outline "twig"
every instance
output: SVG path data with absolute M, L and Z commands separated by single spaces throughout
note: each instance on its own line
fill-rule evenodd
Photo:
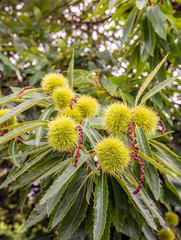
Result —
M 34 89 L 36 87 L 32 86 L 27 86 L 23 88 L 16 96 L 20 95 L 21 94 L 26 90 L 30 89 Z

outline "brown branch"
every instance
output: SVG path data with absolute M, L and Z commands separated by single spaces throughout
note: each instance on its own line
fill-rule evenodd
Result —
M 104 86 L 99 75 L 97 75 L 98 79 L 98 81 L 96 80 L 95 76 L 92 75 L 92 77 L 95 82 L 96 86 L 100 87 L 98 88 L 100 89 L 107 95 L 112 98 L 117 99 L 117 100 L 121 101 L 123 100 L 119 97 L 111 95 L 109 92 Z M 97 82 L 99 81 L 99 83 Z

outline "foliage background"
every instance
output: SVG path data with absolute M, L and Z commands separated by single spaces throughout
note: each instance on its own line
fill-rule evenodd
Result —
M 39 87 L 42 76 L 46 73 L 55 71 L 67 73 L 72 54 L 74 51 L 74 69 L 76 69 L 74 77 L 74 86 L 77 93 L 88 93 L 98 98 L 100 103 L 108 103 L 116 98 L 121 98 L 120 90 L 125 93 L 130 102 L 136 95 L 145 78 L 163 58 L 168 51 L 169 56 L 148 88 L 148 91 L 160 82 L 180 72 L 181 58 L 181 5 L 180 1 L 91 1 L 50 1 L 46 0 L 42 1 L 8 1 L 2 0 L 0 7 L 0 55 L 1 95 L 6 95 L 13 91 L 18 92 L 17 88 L 29 85 Z M 149 100 L 148 104 L 156 108 L 165 124 L 167 131 L 171 130 L 175 131 L 169 137 L 160 139 L 180 155 L 181 151 L 180 123 L 180 110 L 181 100 L 179 99 L 181 80 L 177 79 L 172 84 Z M 40 193 L 33 185 L 23 213 L 19 216 L 19 206 L 17 202 L 20 192 L 15 193 L 12 198 L 8 198 L 8 189 L 1 190 L 1 220 L 8 224 L 13 232 L 18 223 L 24 221 L 34 204 L 34 197 Z M 20 121 L 38 119 L 40 114 L 40 108 L 36 107 L 20 115 Z M 162 14 L 156 11 L 161 28 L 155 29 L 158 24 L 152 25 L 149 9 L 151 5 L 158 6 Z M 1 172 L 2 180 L 4 180 L 12 164 L 4 160 L 1 165 Z M 41 226 L 24 233 L 27 237 L 31 234 L 37 236 L 37 232 L 41 233 L 47 230 Z M 99 72 L 103 87 L 95 82 L 90 74 Z M 13 104 L 9 102 L 8 107 L 13 108 Z

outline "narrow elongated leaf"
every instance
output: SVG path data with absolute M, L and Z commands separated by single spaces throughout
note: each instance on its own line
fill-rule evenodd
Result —
M 126 97 L 123 92 L 119 87 L 119 92 L 124 103 L 124 104 L 128 104 L 127 103 Z
M 180 74 L 176 76 L 175 76 L 164 81 L 160 83 L 155 87 L 149 91 L 149 92 L 145 94 L 141 100 L 140 106 L 142 104 L 152 96 L 158 92 L 159 92 L 164 88 L 170 84 L 176 79 L 181 76 L 181 74 Z
M 56 208 L 55 208 L 51 225 L 51 228 L 54 228 L 65 216 L 76 199 L 77 196 L 82 187 L 82 183 L 83 185 L 85 178 L 86 180 L 86 175 L 84 175 L 76 181 L 75 185 L 71 187 L 71 188 L 67 193 L 66 195 Z
M 69 184 L 72 179 L 71 177 L 62 187 L 58 192 L 58 193 L 48 200 L 47 205 L 47 211 L 48 217 L 54 209 L 57 204 L 60 200 L 60 199 L 67 188 Z
M 103 234 L 106 222 L 106 218 L 108 203 L 108 188 L 107 183 L 106 174 L 102 173 L 98 178 L 97 184 L 96 185 L 94 203 L 94 240 L 100 240 Z
M 62 169 L 72 162 L 74 159 L 74 157 L 71 158 L 63 161 L 62 160 L 61 158 L 60 160 L 61 162 L 56 165 L 49 170 L 37 179 L 36 181 L 40 181 L 46 177 L 47 177 L 59 170 Z
M 11 175 L 0 185 L 0 189 L 7 185 L 13 181 L 26 171 L 31 167 L 37 163 L 39 161 L 51 151 L 53 150 L 51 149 L 47 149 L 49 150 L 46 150 L 37 155 L 26 162 Z
M 135 206 L 136 207 L 139 209 L 142 215 L 145 219 L 148 224 L 154 229 L 156 230 L 157 229 L 154 221 L 153 217 L 150 212 L 147 205 L 146 205 L 144 201 L 140 195 L 140 193 L 136 195 L 133 195 L 133 192 L 135 189 L 134 185 L 129 181 L 125 178 L 121 178 L 117 176 L 117 177 L 115 176 L 117 180 L 125 190 L 127 192 L 128 196 Z
M 145 46 L 147 51 L 150 55 L 153 55 L 154 50 L 155 46 L 155 33 L 151 23 L 150 22 L 147 17 L 145 13 L 143 16 L 142 24 L 143 28 L 143 33 L 145 42 Z
M 144 159 L 149 162 L 154 166 L 164 173 L 167 174 L 178 181 L 181 182 L 181 178 L 174 173 L 172 172 L 168 169 L 164 167 L 151 158 L 144 154 L 143 152 L 139 151 L 139 155 Z
M 161 38 L 166 39 L 167 27 L 167 22 L 165 17 L 163 13 L 160 9 L 158 5 L 153 5 L 155 6 L 149 6 L 147 9 L 147 15 L 152 24 L 155 31 Z
M 61 188 L 74 174 L 82 165 L 87 159 L 90 156 L 86 155 L 84 155 L 80 157 L 78 162 L 77 167 L 73 167 L 75 166 L 72 164 L 58 177 L 52 185 L 47 191 L 42 199 L 41 198 L 40 204 L 44 204 L 47 200 L 54 196 Z
M 107 212 L 106 223 L 102 238 L 102 240 L 110 240 L 110 234 L 111 220 L 111 214 L 110 209 L 108 206 Z
M 139 10 L 140 8 L 140 10 L 143 9 L 145 7 L 148 1 L 149 0 L 136 0 L 136 4 Z
M 100 174 L 95 165 L 95 164 L 91 158 L 90 158 L 86 160 L 86 162 L 93 171 L 98 175 L 100 175 Z
M 136 97 L 135 103 L 135 107 L 137 105 L 138 101 L 146 88 L 154 77 L 162 65 L 166 59 L 168 55 L 168 53 L 164 58 L 155 68 L 148 76 L 140 88 Z
M 37 204 L 35 208 L 30 216 L 27 220 L 24 225 L 21 229 L 21 231 L 34 225 L 44 218 L 46 215 L 46 204 L 42 205 Z
M 40 117 L 40 120 L 45 120 L 49 119 L 49 118 L 51 114 L 55 109 L 54 106 L 50 106 L 46 108 L 43 112 Z M 45 128 L 46 127 L 39 127 L 41 128 L 37 129 L 36 134 L 36 146 L 38 146 L 44 132 Z
M 72 54 L 72 57 L 68 68 L 67 75 L 69 83 L 71 87 L 72 88 L 73 88 L 74 76 L 74 51 Z
M 17 99 L 21 98 L 30 94 L 38 91 L 42 91 L 42 89 L 40 88 L 34 88 L 36 89 L 31 89 L 27 90 L 21 94 L 19 95 L 17 95 L 17 93 L 10 94 L 9 96 L 4 97 L 0 98 L 0 105 L 2 105 L 13 101 Z
M 23 134 L 38 128 L 42 126 L 44 126 L 48 124 L 44 122 L 35 122 L 33 123 L 27 124 L 17 128 L 7 133 L 1 137 L 0 138 L 0 144 L 4 143 L 10 140 L 22 135 Z
M 121 49 L 127 39 L 133 27 L 137 13 L 137 10 L 134 10 L 130 15 L 128 20 L 125 26 L 124 33 L 123 31 L 123 36 L 121 41 L 121 45 L 121 47 L 120 45 Z
M 12 109 L 11 110 L 11 111 L 7 113 L 0 118 L 0 124 L 6 121 L 13 116 L 17 115 L 22 112 L 30 108 L 35 105 L 42 100 L 46 98 L 42 97 L 44 98 L 40 97 L 42 98 L 35 99 L 31 99 L 27 101 L 20 104 Z
M 93 187 L 94 177 L 94 175 L 95 177 L 94 172 L 89 179 L 88 182 L 87 186 L 86 199 L 88 203 L 89 203 L 92 191 Z
M 95 147 L 97 143 L 101 141 L 102 137 L 96 130 L 90 127 L 88 123 L 87 122 L 86 126 L 83 126 L 83 131 L 85 135 L 86 135 L 90 142 L 93 148 L 94 147 Z
M 18 141 L 14 140 L 12 141 L 11 142 L 9 146 L 9 155 L 11 160 L 15 166 L 19 167 L 19 164 L 18 157 L 14 156 L 17 155 L 17 142 Z
M 15 158 L 20 157 L 21 157 L 29 155 L 34 154 L 38 152 L 41 152 L 42 149 L 42 151 L 47 149 L 51 147 L 48 145 L 43 145 L 45 146 L 34 149 L 31 150 L 26 152 L 26 151 L 23 153 L 12 155 L 11 157 L 7 157 L 5 158 L 17 157 Z
M 85 216 L 86 211 L 88 206 L 85 196 L 86 189 L 86 185 L 83 186 L 85 187 L 82 187 L 74 203 L 65 217 L 62 221 L 59 227 L 58 234 L 58 240 L 66 240 L 70 239 L 71 236 L 78 227 L 83 220 Z
M 166 146 L 162 143 L 159 142 L 152 139 L 151 141 L 153 146 L 156 146 L 157 148 L 168 161 L 173 164 L 178 171 L 180 170 L 181 173 L 181 161 L 178 156 L 177 154 L 176 154 L 172 151 Z
M 160 185 L 159 176 L 157 172 L 156 168 L 146 161 L 144 161 L 145 171 L 145 177 L 151 190 L 153 193 L 156 200 L 160 199 L 159 198 L 160 190 Z M 153 157 L 152 154 L 151 149 L 148 142 L 147 138 L 142 128 L 136 127 L 136 133 L 139 149 L 144 153 L 151 158 Z
M 38 123 L 44 123 L 48 124 L 49 122 L 50 121 L 42 120 L 32 120 L 34 121 L 30 121 L 16 124 L 11 126 L 4 127 L 1 129 L 7 130 L 5 129 L 9 130 L 7 129 L 11 130 L 24 126 L 28 124 L 35 123 L 35 124 Z
M 36 181 L 40 175 L 44 174 L 46 172 L 50 169 L 60 161 L 59 158 L 54 158 L 56 157 L 50 158 L 48 156 L 48 158 L 36 165 L 36 166 L 29 169 L 28 170 L 28 171 L 15 180 L 12 187 L 10 188 L 13 190 L 20 188 L 21 188 L 26 185 L 30 183 L 32 183 Z
M 142 227 L 142 230 L 147 240 L 156 240 L 156 238 L 154 234 L 149 227 L 149 226 L 144 223 Z
M 127 207 L 127 200 L 124 192 L 120 185 L 116 180 L 115 178 L 111 178 L 112 182 L 112 187 L 114 195 L 114 201 L 110 202 L 112 203 L 112 220 L 115 227 L 118 233 L 120 231 L 122 226 L 124 222 L 126 217 Z

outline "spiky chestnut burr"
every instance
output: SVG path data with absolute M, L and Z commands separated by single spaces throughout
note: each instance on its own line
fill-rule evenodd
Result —
M 173 231 L 171 229 L 163 228 L 158 234 L 158 236 L 159 240 L 174 240 L 175 239 L 175 235 Z
M 82 97 L 81 95 L 77 101 L 77 106 L 82 115 L 83 118 L 87 118 L 94 117 L 98 112 L 98 103 L 96 99 L 90 96 L 82 95 Z
M 130 159 L 129 152 L 127 148 L 124 144 L 125 143 L 121 142 L 118 138 L 112 137 L 108 137 L 110 138 L 104 138 L 101 142 L 96 145 L 95 149 L 95 153 L 98 158 L 98 161 L 103 171 L 109 173 L 113 173 L 117 170 L 121 170 L 128 166 Z
M 132 117 L 133 121 L 137 126 L 142 128 L 146 134 L 150 135 L 151 134 L 155 133 L 155 130 L 156 132 L 159 121 L 159 116 L 158 118 L 157 114 L 152 108 L 144 106 L 138 106 L 133 112 Z
M 167 212 L 165 215 L 166 220 L 169 225 L 172 226 L 176 227 L 179 223 L 179 219 L 178 215 L 173 212 Z
M 81 126 L 79 124 L 76 128 L 77 131 L 79 131 L 79 139 L 77 148 L 75 154 L 74 167 L 77 167 L 78 159 L 80 155 L 80 150 L 82 149 L 83 139 L 83 130 Z
M 75 107 L 72 109 L 71 110 L 69 106 L 65 108 L 60 112 L 60 114 L 58 115 L 63 116 L 70 117 L 74 120 L 75 120 L 76 123 L 78 123 L 82 122 L 83 118 L 81 114 L 81 113 L 77 107 Z
M 118 103 L 114 103 L 108 107 L 104 115 L 104 121 L 105 127 L 106 129 L 109 133 L 118 135 L 122 134 L 127 133 L 128 129 L 128 123 L 130 122 L 131 118 L 131 113 L 130 109 L 127 105 Z
M 0 124 L 0 128 L 2 128 L 6 126 L 6 127 L 9 126 L 13 125 L 17 123 L 17 119 L 16 116 L 12 116 L 11 118 Z M 1 117 L 6 114 L 11 110 L 7 108 L 2 108 L 4 109 L 0 109 L 0 117 Z
M 43 89 L 44 90 L 49 91 L 47 92 L 52 93 L 56 88 L 63 87 L 68 87 L 68 82 L 67 80 L 62 74 L 58 73 L 49 73 L 47 74 L 42 78 L 41 85 Z
M 57 117 L 55 120 L 51 121 L 48 127 L 48 139 L 51 146 L 56 150 L 61 151 L 59 152 L 67 151 L 73 147 L 74 147 L 78 140 L 78 135 L 76 130 L 75 129 L 76 126 L 74 120 L 68 117 L 63 116 L 61 117 Z
M 141 189 L 142 187 L 143 181 L 144 183 L 144 177 L 145 173 L 144 170 L 144 165 L 141 160 L 139 156 L 138 155 L 138 151 L 135 146 L 133 136 L 134 132 L 133 128 L 133 124 L 131 123 L 128 124 L 129 130 L 128 129 L 129 135 L 129 137 L 131 141 L 132 151 L 133 149 L 132 156 L 135 159 L 133 160 L 137 160 L 141 170 L 141 174 L 139 183 L 137 189 L 132 193 L 136 195 Z
M 53 93 L 53 100 L 55 104 L 56 107 L 60 109 L 62 109 L 66 107 L 70 106 L 71 101 L 74 95 L 74 94 L 71 89 L 66 87 L 64 88 L 60 87 L 60 88 L 55 89 Z

